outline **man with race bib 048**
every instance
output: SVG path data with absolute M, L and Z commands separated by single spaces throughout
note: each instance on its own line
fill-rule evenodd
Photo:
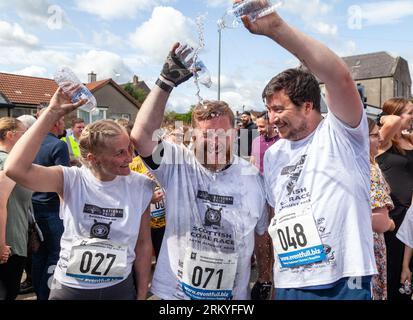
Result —
M 268 149 L 264 157 L 264 177 L 267 199 L 274 212 L 269 229 L 275 251 L 274 284 L 277 299 L 295 300 L 334 299 L 371 299 L 370 283 L 372 275 L 376 273 L 369 196 L 370 187 L 369 146 L 367 119 L 358 92 L 345 63 L 324 45 L 288 25 L 277 13 L 273 12 L 252 22 L 246 15 L 242 17 L 243 25 L 252 33 L 266 36 L 295 55 L 309 71 L 302 68 L 286 70 L 273 78 L 266 86 L 262 95 L 271 123 L 276 125 L 281 139 Z M 325 84 L 329 112 L 324 120 L 320 111 L 320 89 L 316 77 Z

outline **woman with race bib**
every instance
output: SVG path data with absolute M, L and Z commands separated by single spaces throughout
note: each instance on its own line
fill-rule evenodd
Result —
M 60 215 L 64 223 L 64 231 L 61 241 L 60 258 L 55 270 L 49 300 L 73 300 L 77 299 L 94 300 L 120 300 L 146 299 L 150 277 L 151 257 L 150 219 L 148 207 L 152 196 L 153 185 L 151 181 L 144 176 L 130 171 L 129 164 L 132 160 L 132 149 L 128 134 L 121 126 L 110 120 L 102 120 L 88 125 L 83 131 L 79 142 L 83 167 L 65 167 L 59 166 L 45 167 L 32 164 L 40 145 L 50 128 L 58 119 L 74 110 L 87 101 L 81 100 L 73 104 L 67 95 L 59 88 L 52 98 L 47 109 L 15 146 L 10 154 L 5 167 L 5 174 L 26 188 L 42 192 L 57 192 L 61 199 Z M 132 274 L 133 267 L 136 275 L 136 285 Z

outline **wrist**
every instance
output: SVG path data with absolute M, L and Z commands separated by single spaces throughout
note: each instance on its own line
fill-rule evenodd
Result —
M 58 111 L 60 110 L 56 110 L 58 107 L 54 105 L 49 105 L 51 106 L 47 107 L 41 115 L 42 116 L 47 120 L 47 123 L 53 124 L 58 121 L 63 115 Z M 40 120 L 40 117 L 39 118 Z
M 157 79 L 155 84 L 160 88 L 165 91 L 169 93 L 171 93 L 171 92 L 175 86 L 172 82 L 166 79 L 162 76 L 160 75 L 158 79 Z

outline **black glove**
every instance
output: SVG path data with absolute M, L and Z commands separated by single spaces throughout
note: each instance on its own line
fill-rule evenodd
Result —
M 251 291 L 251 299 L 254 300 L 268 300 L 270 297 L 271 290 L 272 286 L 272 282 L 271 281 L 262 283 L 258 281 L 256 281 Z
M 161 73 L 162 77 L 171 82 L 176 86 L 184 82 L 193 76 L 193 73 L 185 67 L 185 65 L 181 62 L 179 58 L 175 52 L 171 51 L 167 57 Z

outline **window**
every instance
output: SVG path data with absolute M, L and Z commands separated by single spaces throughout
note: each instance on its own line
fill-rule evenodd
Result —
M 22 115 L 26 115 L 26 114 L 35 116 L 37 111 L 37 109 L 25 108 L 20 108 L 16 107 L 16 108 L 11 109 L 11 116 L 16 118 Z
M 85 121 L 85 124 L 87 124 L 100 120 L 106 119 L 106 113 L 108 108 L 97 108 L 98 112 L 93 112 L 92 114 L 83 110 L 79 109 L 77 111 L 77 116 Z
M 394 80 L 394 96 L 397 97 L 398 97 L 399 93 L 399 84 L 398 80 Z
M 121 113 L 113 113 L 110 115 L 110 119 L 116 120 L 117 119 L 127 119 L 129 122 L 131 119 L 131 115 L 127 113 L 119 114 Z
M 130 117 L 131 119 L 130 114 L 122 114 L 122 116 L 120 116 L 124 119 L 128 119 L 126 120 L 130 121 Z

